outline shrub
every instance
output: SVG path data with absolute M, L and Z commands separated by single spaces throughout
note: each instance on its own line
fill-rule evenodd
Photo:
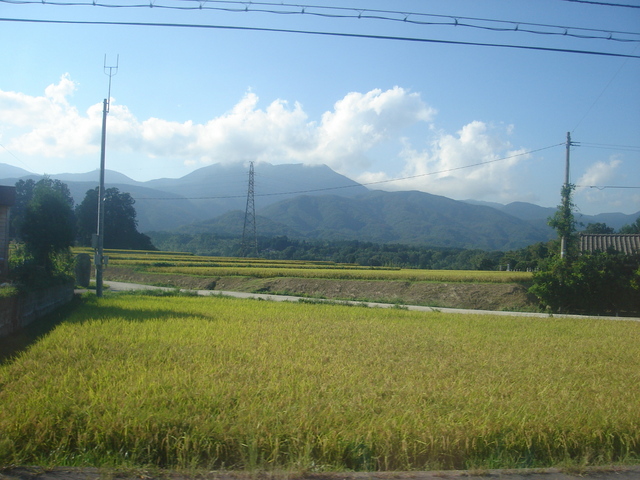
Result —
M 544 306 L 555 312 L 601 314 L 640 314 L 640 255 L 627 256 L 613 252 L 597 252 L 592 254 L 583 255 L 572 261 L 565 259 L 555 258 L 551 261 L 548 269 L 534 274 L 530 292 L 536 295 Z

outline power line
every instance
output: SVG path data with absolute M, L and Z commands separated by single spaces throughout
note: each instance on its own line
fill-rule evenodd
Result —
M 609 144 L 605 144 L 591 143 L 581 142 L 579 146 L 584 146 L 590 148 L 612 149 L 626 151 L 636 151 L 640 152 L 640 146 L 623 145 Z
M 30 166 L 28 165 L 18 157 L 11 151 L 8 149 L 2 144 L 0 144 L 0 148 L 1 147 L 10 155 L 18 161 L 24 165 L 31 170 L 32 170 Z
M 292 4 L 265 2 L 251 2 L 232 0 L 210 3 L 205 0 L 176 0 L 180 6 L 157 3 L 153 1 L 139 4 L 106 4 L 95 1 L 77 2 L 70 2 L 39 0 L 0 0 L 0 3 L 7 3 L 16 5 L 37 4 L 53 6 L 90 6 L 116 9 L 129 8 L 153 8 L 177 10 L 200 10 L 221 11 L 231 13 L 262 13 L 284 15 L 297 15 L 348 19 L 390 21 L 423 26 L 443 26 L 479 29 L 498 32 L 512 32 L 569 37 L 584 39 L 596 39 L 623 42 L 640 42 L 640 33 L 636 32 L 611 30 L 506 20 L 404 11 L 368 9 L 359 9 L 346 7 Z M 613 34 L 632 36 L 637 38 L 619 38 Z M 236 7 L 220 6 L 222 5 L 237 5 Z
M 633 8 L 639 9 L 640 7 L 639 5 L 622 4 L 605 2 L 598 1 L 584 0 L 564 0 L 564 1 L 576 3 L 588 4 L 602 6 L 616 7 Z
M 619 186 L 607 185 L 603 186 L 585 185 L 576 185 L 576 187 L 583 188 L 594 188 L 599 190 L 612 189 L 640 189 L 640 186 Z
M 549 149 L 565 144 L 565 142 L 560 143 L 528 151 L 515 154 L 509 156 L 468 165 L 450 168 L 448 169 L 392 179 L 353 184 L 341 186 L 304 190 L 274 193 L 254 194 L 260 197 L 290 195 L 297 195 L 342 189 L 396 182 L 429 176 L 437 175 L 451 172 L 485 165 L 527 155 Z M 223 199 L 244 198 L 244 195 L 228 195 L 224 196 L 188 197 L 175 198 L 167 197 L 138 197 L 134 200 L 206 200 Z
M 227 30 L 301 34 L 312 35 L 383 40 L 390 40 L 414 42 L 472 46 L 478 46 L 529 50 L 604 56 L 613 57 L 640 59 L 640 55 L 634 55 L 597 51 L 557 48 L 522 45 L 491 43 L 442 40 L 425 38 L 393 36 L 317 31 L 274 28 L 231 26 L 225 25 L 195 24 L 159 23 L 140 22 L 94 21 L 26 19 L 12 18 L 0 18 L 4 22 L 41 23 L 71 25 L 69 24 L 82 25 L 130 26 L 165 27 L 215 29 Z
M 572 131 L 573 133 L 577 129 L 580 124 L 584 121 L 591 111 L 611 85 L 623 69 L 628 63 L 629 59 L 625 59 L 606 85 L 604 87 L 600 93 L 592 103 L 578 122 Z M 638 49 L 637 45 L 633 51 L 634 54 Z

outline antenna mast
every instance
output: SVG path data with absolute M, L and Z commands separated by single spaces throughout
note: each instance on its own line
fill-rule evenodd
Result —
M 257 257 L 258 251 L 258 247 L 255 214 L 254 187 L 254 164 L 252 160 L 250 164 L 248 190 L 247 198 L 241 247 L 241 256 L 245 257 L 252 253 Z
M 119 61 L 119 56 L 118 54 L 115 66 L 107 66 L 107 60 L 105 54 L 103 71 L 109 78 L 108 96 L 103 102 L 102 134 L 101 145 L 100 174 L 100 179 L 98 195 L 98 216 L 96 240 L 94 247 L 96 250 L 94 261 L 96 273 L 96 297 L 102 297 L 103 291 L 103 270 L 105 266 L 104 245 L 104 216 L 105 174 L 106 136 L 106 125 L 107 115 L 109 111 L 111 94 L 111 78 L 117 74 Z

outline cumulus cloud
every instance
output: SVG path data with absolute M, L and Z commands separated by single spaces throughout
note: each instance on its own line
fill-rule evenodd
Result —
M 496 127 L 480 121 L 474 121 L 462 127 L 455 135 L 438 132 L 426 148 L 419 150 L 411 146 L 407 141 L 401 155 L 404 162 L 404 168 L 400 176 L 403 180 L 389 183 L 381 188 L 402 190 L 413 189 L 460 198 L 490 198 L 508 201 L 522 195 L 517 191 L 512 173 L 513 167 L 528 156 L 524 149 L 514 149 L 505 137 L 512 133 L 513 126 Z M 383 175 L 367 173 L 360 178 L 364 181 L 381 182 Z
M 378 89 L 365 93 L 352 92 L 335 103 L 333 110 L 324 113 L 319 122 L 310 121 L 301 104 L 279 99 L 260 109 L 258 96 L 249 92 L 229 111 L 201 125 L 189 121 L 181 123 L 159 118 L 140 120 L 124 105 L 111 104 L 108 123 L 108 142 L 111 150 L 141 154 L 149 158 L 163 157 L 190 164 L 199 164 L 265 161 L 272 163 L 299 162 L 311 164 L 324 163 L 344 173 L 370 165 L 367 152 L 382 142 L 391 139 L 405 128 L 420 122 L 429 122 L 436 112 L 422 101 L 419 94 L 396 87 L 385 91 Z M 10 148 L 20 153 L 50 157 L 63 157 L 97 152 L 100 144 L 102 104 L 93 105 L 82 114 L 68 102 L 77 86 L 66 73 L 57 84 L 48 85 L 43 96 L 34 97 L 12 92 L 0 92 L 0 127 L 20 128 L 20 132 L 12 137 Z
M 111 153 L 121 152 L 145 158 L 196 166 L 214 163 L 256 162 L 322 164 L 359 181 L 386 189 L 414 189 L 461 198 L 486 198 L 510 200 L 517 196 L 511 175 L 512 167 L 524 158 L 523 151 L 514 149 L 506 139 L 512 132 L 513 126 L 496 126 L 478 121 L 470 122 L 454 134 L 436 131 L 433 122 L 437 112 L 423 101 L 420 94 L 398 87 L 385 90 L 375 89 L 365 93 L 351 92 L 338 101 L 316 121 L 310 119 L 301 104 L 278 99 L 261 108 L 257 94 L 248 91 L 231 110 L 204 123 L 178 122 L 160 118 L 138 119 L 128 107 L 111 102 L 108 124 L 108 146 Z M 65 158 L 100 152 L 102 103 L 93 105 L 82 113 L 68 101 L 78 85 L 65 73 L 56 84 L 49 85 L 42 96 L 32 97 L 20 93 L 0 91 L 0 134 L 11 129 L 10 148 L 17 153 L 54 158 Z M 388 183 L 390 172 L 376 170 L 373 152 L 377 146 L 395 144 L 392 154 L 401 170 L 398 176 L 410 178 L 401 182 Z M 405 129 L 423 127 L 425 143 L 418 148 L 402 137 Z
M 29 155 L 40 155 L 48 157 L 62 157 L 69 154 L 82 154 L 94 152 L 97 140 L 99 145 L 101 122 L 101 108 L 97 112 L 95 107 L 91 108 L 82 116 L 75 107 L 69 104 L 67 97 L 73 94 L 77 86 L 66 73 L 60 78 L 59 83 L 50 85 L 46 88 L 43 96 L 35 97 L 15 92 L 0 91 L 0 128 L 5 136 L 11 136 L 9 146 L 12 150 Z
M 602 161 L 592 164 L 578 180 L 576 184 L 579 185 L 581 190 L 590 186 L 594 186 L 603 185 L 614 179 L 618 168 L 622 163 L 622 161 L 613 157 L 607 162 Z
M 620 191 L 608 191 L 603 189 L 595 188 L 605 186 L 612 183 L 617 183 L 619 168 L 622 164 L 621 160 L 614 156 L 607 161 L 599 161 L 589 166 L 576 182 L 576 195 L 580 197 L 580 201 L 588 207 L 590 204 L 604 206 L 603 204 L 608 204 L 610 209 L 614 210 L 623 206 L 623 196 Z M 622 184 L 626 183 L 623 180 Z

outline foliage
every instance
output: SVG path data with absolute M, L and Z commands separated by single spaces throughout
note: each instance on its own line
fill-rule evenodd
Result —
M 135 201 L 129 193 L 121 192 L 116 188 L 107 188 L 105 192 L 104 207 L 105 214 L 104 223 L 104 248 L 128 249 L 155 250 L 150 238 L 137 230 L 136 212 L 134 206 Z M 78 228 L 78 244 L 84 246 L 90 246 L 92 235 L 97 232 L 98 210 L 98 187 L 87 191 L 85 197 L 76 209 L 76 213 Z
M 615 231 L 615 229 L 606 225 L 605 223 L 601 223 L 589 223 L 586 227 L 582 233 L 589 234 L 613 234 Z
M 619 232 L 622 234 L 640 234 L 640 217 L 638 217 L 635 222 L 629 225 L 624 225 L 624 226 L 620 228 Z
M 561 190 L 561 195 L 562 201 L 553 217 L 549 218 L 548 224 L 557 231 L 559 239 L 565 239 L 565 251 L 567 258 L 571 259 L 576 257 L 578 253 L 578 241 L 576 233 L 577 222 L 574 217 L 573 212 L 575 205 L 572 200 L 572 195 L 575 185 L 571 184 L 564 184 Z
M 354 240 L 328 241 L 298 240 L 283 236 L 259 237 L 259 256 L 266 259 L 277 260 L 330 261 L 338 263 L 349 263 L 375 267 L 379 266 L 409 268 L 467 270 L 495 270 L 499 269 L 502 252 L 487 252 L 480 250 L 467 250 L 456 248 L 446 248 L 397 244 L 381 244 Z M 210 234 L 190 234 L 159 232 L 149 232 L 153 242 L 162 250 L 183 251 L 201 255 L 207 255 L 227 257 L 240 256 L 240 238 Z
M 637 404 L 640 382 L 628 373 L 640 370 L 637 348 L 640 323 L 597 320 L 554 319 L 519 320 L 497 316 L 472 316 L 321 305 L 267 302 L 222 298 L 154 297 L 121 295 L 100 299 L 88 298 L 60 325 L 16 359 L 0 367 L 0 464 L 155 466 L 187 468 L 310 471 L 337 470 L 417 470 L 483 468 L 544 467 L 572 461 L 600 465 L 637 460 L 640 450 Z
M 544 305 L 554 312 L 564 312 L 598 314 L 640 314 L 640 255 L 632 257 L 613 252 L 597 252 L 583 255 L 571 262 L 556 258 L 551 262 L 548 269 L 534 274 L 533 279 L 534 284 L 529 291 L 536 295 Z
M 34 184 L 30 193 L 31 198 L 22 215 L 20 226 L 20 233 L 24 241 L 23 245 L 13 250 L 10 261 L 11 277 L 26 286 L 31 287 L 43 286 L 62 280 L 68 279 L 71 273 L 70 249 L 75 237 L 75 224 L 72 206 L 72 201 L 65 192 L 66 185 L 44 179 Z
M 548 242 L 540 242 L 518 250 L 506 252 L 500 261 L 501 264 L 507 265 L 509 270 L 514 271 L 527 271 L 534 272 L 546 268 L 547 265 L 554 252 L 558 252 L 560 248 L 558 240 L 553 240 Z
M 546 268 L 533 274 L 533 284 L 529 291 L 538 297 L 542 306 L 553 312 L 599 314 L 640 314 L 640 255 L 626 256 L 615 251 L 578 255 L 575 228 L 576 223 L 571 212 L 571 196 L 573 185 L 564 185 L 563 190 L 563 200 L 556 213 L 549 223 L 558 231 L 558 235 L 567 239 L 566 257 L 557 256 L 547 263 Z M 598 224 L 591 228 L 601 231 L 607 228 L 605 224 Z
M 11 208 L 11 214 L 10 237 L 20 240 L 22 237 L 22 228 L 25 222 L 25 215 L 29 205 L 34 198 L 34 194 L 40 189 L 56 192 L 73 209 L 74 202 L 69 189 L 67 185 L 59 180 L 45 176 L 37 182 L 32 179 L 24 180 L 20 180 L 15 184 L 16 192 L 15 204 Z

